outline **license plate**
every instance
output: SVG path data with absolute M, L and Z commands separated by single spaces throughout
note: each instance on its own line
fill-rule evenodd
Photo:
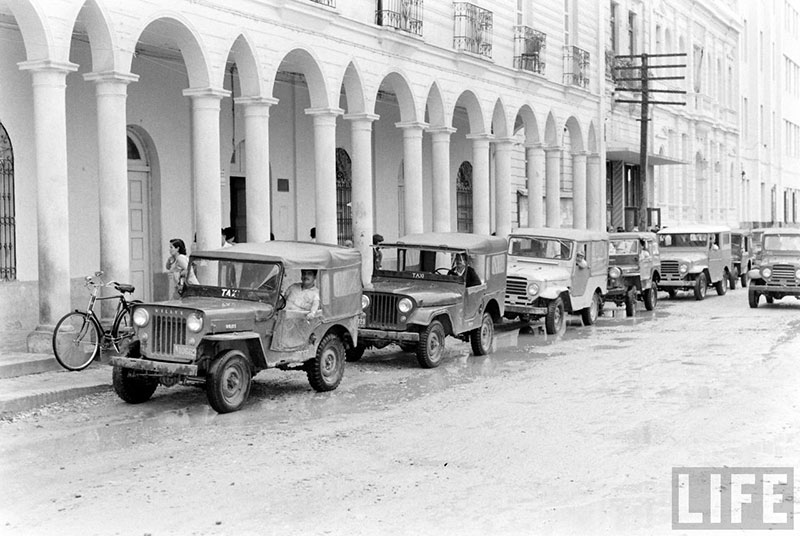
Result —
M 177 356 L 194 358 L 196 354 L 196 346 L 177 344 L 173 344 L 173 354 Z
M 364 327 L 365 325 L 365 316 L 363 315 L 359 315 L 358 320 L 358 327 Z

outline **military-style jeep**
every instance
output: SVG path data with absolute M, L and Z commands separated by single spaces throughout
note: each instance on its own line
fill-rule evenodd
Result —
M 657 236 L 653 233 L 645 232 L 625 232 L 609 234 L 609 266 L 607 292 L 604 297 L 606 301 L 612 301 L 618 306 L 625 304 L 626 316 L 634 316 L 637 299 L 643 301 L 646 310 L 653 311 L 657 305 L 658 285 L 660 278 L 661 262 Z
M 752 268 L 756 253 L 755 248 L 755 244 L 752 231 L 744 229 L 739 229 L 731 231 L 733 268 L 732 277 L 740 279 L 740 283 L 743 288 L 747 286 L 748 272 Z M 759 232 L 759 241 L 761 234 Z
M 728 227 L 707 225 L 689 225 L 680 227 L 661 229 L 658 234 L 661 257 L 661 278 L 658 285 L 660 289 L 665 290 L 671 299 L 675 297 L 678 290 L 692 291 L 696 300 L 704 300 L 709 285 L 714 285 L 718 295 L 724 295 L 730 287 L 735 288 L 736 280 L 733 276 L 731 250 L 731 232 Z
M 503 295 L 506 279 L 506 242 L 504 238 L 461 233 L 420 233 L 406 236 L 393 243 L 381 243 L 382 265 L 373 274 L 371 284 L 364 289 L 364 313 L 358 337 L 358 345 L 348 352 L 348 361 L 359 360 L 367 347 L 381 348 L 395 342 L 406 351 L 415 351 L 420 366 L 427 368 L 438 367 L 443 357 L 447 335 L 470 341 L 474 355 L 485 355 L 492 350 L 494 322 L 500 320 L 504 312 Z
M 312 387 L 319 392 L 336 389 L 343 376 L 346 350 L 356 345 L 358 318 L 361 312 L 361 256 L 357 250 L 313 243 L 272 241 L 265 243 L 245 243 L 222 249 L 195 253 L 190 257 L 188 282 L 181 299 L 164 302 L 136 304 L 132 314 L 136 337 L 126 357 L 111 357 L 114 391 L 128 403 L 140 403 L 149 399 L 158 385 L 204 384 L 210 405 L 219 413 L 239 410 L 249 396 L 251 379 L 258 371 L 269 368 L 305 371 Z M 319 314 L 314 315 L 287 305 L 285 293 L 290 284 L 301 279 L 301 270 L 317 271 L 316 287 L 320 300 Z
M 793 296 L 800 300 L 800 229 L 789 229 L 775 228 L 763 230 L 761 248 L 756 258 L 754 266 L 749 272 L 750 284 L 748 292 L 749 304 L 751 308 L 757 308 L 760 297 L 764 296 L 768 304 L 773 303 L 775 299 L 780 299 L 786 296 Z
M 509 236 L 509 261 L 505 303 L 506 317 L 527 320 L 545 319 L 545 329 L 548 334 L 562 333 L 566 327 L 566 313 L 580 314 L 584 325 L 593 325 L 602 311 L 603 297 L 607 292 L 609 233 L 587 230 L 544 228 L 519 228 Z

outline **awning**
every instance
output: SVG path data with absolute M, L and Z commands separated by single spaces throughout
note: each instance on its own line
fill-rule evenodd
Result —
M 621 161 L 632 164 L 639 164 L 639 151 L 628 148 L 613 148 L 609 147 L 606 151 L 606 160 Z M 648 164 L 653 166 L 660 165 L 685 165 L 687 162 L 674 158 L 663 155 L 656 155 L 650 152 L 648 155 Z

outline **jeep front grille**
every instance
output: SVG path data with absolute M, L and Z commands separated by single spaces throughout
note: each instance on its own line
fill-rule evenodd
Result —
M 377 329 L 389 329 L 401 327 L 399 324 L 397 304 L 402 297 L 394 294 L 367 293 L 370 300 L 370 304 L 366 311 L 366 318 L 365 325 L 370 328 Z
M 679 262 L 672 260 L 662 260 L 661 265 L 661 271 L 662 275 L 679 275 Z
M 506 295 L 518 295 L 527 296 L 527 281 L 525 278 L 512 276 L 507 278 L 506 287 Z
M 153 322 L 153 327 L 152 348 L 154 353 L 164 355 L 172 355 L 174 352 L 173 348 L 175 344 L 186 344 L 186 321 L 180 311 L 177 310 L 173 312 L 170 311 L 160 312 L 154 315 Z
M 786 265 L 778 264 L 773 266 L 771 275 L 769 279 L 769 285 L 776 285 L 794 287 L 800 286 L 795 276 L 796 267 L 790 265 Z

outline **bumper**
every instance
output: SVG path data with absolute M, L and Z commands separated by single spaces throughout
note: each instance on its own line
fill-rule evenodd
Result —
M 668 288 L 679 289 L 693 289 L 695 284 L 694 280 L 685 279 L 677 280 L 669 280 L 662 278 L 658 283 L 658 288 L 663 290 Z
M 762 284 L 755 284 L 751 282 L 750 286 L 750 290 L 762 293 L 774 293 L 783 295 L 800 296 L 800 287 L 789 287 L 776 285 Z
M 531 305 L 516 305 L 505 303 L 505 312 L 508 312 L 522 314 L 543 315 L 547 314 L 547 307 L 538 307 Z
M 197 376 L 198 368 L 196 365 L 192 365 L 176 363 L 170 363 L 151 361 L 142 359 L 123 357 L 111 357 L 110 361 L 111 365 L 136 370 L 163 374 L 168 375 L 174 375 Z
M 358 335 L 359 341 L 379 340 L 392 341 L 400 341 L 419 342 L 419 333 L 415 332 L 399 331 L 393 331 L 363 328 L 359 328 Z

